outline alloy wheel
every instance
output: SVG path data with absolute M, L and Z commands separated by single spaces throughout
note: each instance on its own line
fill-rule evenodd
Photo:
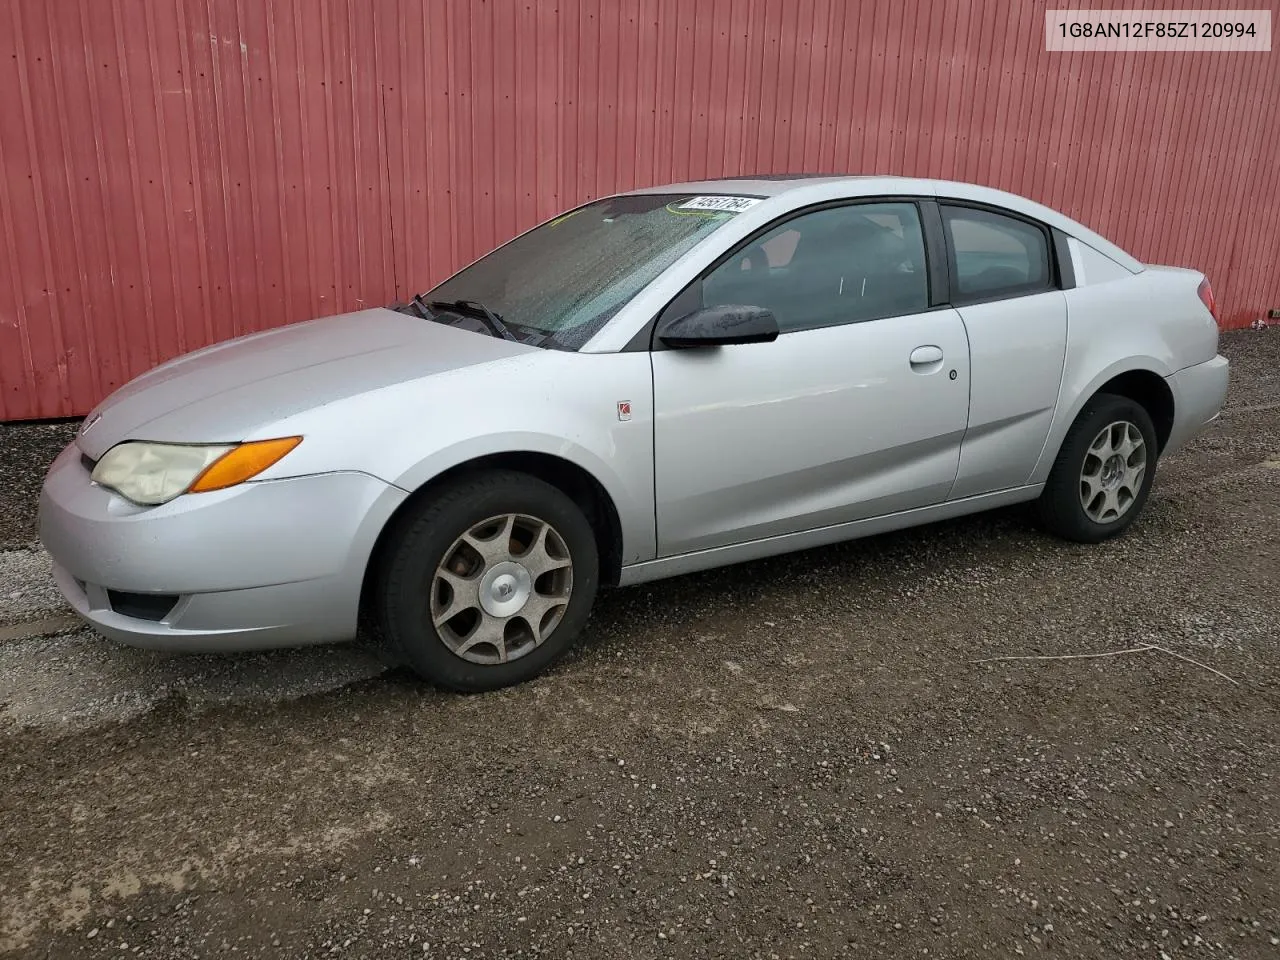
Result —
M 1125 515 L 1133 506 L 1141 489 L 1147 466 L 1147 447 L 1140 429 L 1129 421 L 1115 421 L 1103 428 L 1096 436 L 1087 450 L 1081 470 L 1079 487 L 1080 501 L 1087 516 L 1097 524 L 1110 523 Z
M 492 517 L 472 527 L 455 540 L 436 569 L 431 583 L 430 614 L 434 628 L 451 652 L 473 664 L 492 665 L 518 659 L 541 645 L 563 620 L 573 588 L 573 563 L 565 540 L 550 524 L 529 515 L 509 514 Z

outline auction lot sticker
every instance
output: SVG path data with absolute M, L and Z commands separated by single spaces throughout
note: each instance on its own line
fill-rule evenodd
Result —
M 740 213 L 761 202 L 759 198 L 726 196 L 698 196 L 679 204 L 675 209 L 684 210 L 695 210 L 714 211 Z
M 1149 10 L 1047 10 L 1045 16 L 1046 51 L 1088 52 L 1137 51 L 1166 51 L 1270 52 L 1272 11 L 1268 10 Z

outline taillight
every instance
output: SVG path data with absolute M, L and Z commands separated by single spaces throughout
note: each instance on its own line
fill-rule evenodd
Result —
M 1212 288 L 1207 278 L 1203 278 L 1198 286 L 1197 291 L 1199 297 L 1211 314 L 1216 322 L 1218 319 L 1216 304 Z

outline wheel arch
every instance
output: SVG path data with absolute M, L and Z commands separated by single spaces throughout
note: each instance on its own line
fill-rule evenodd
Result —
M 552 485 L 570 497 L 585 513 L 595 535 L 600 562 L 600 581 L 602 585 L 616 586 L 620 580 L 623 552 L 623 535 L 620 515 L 616 503 L 603 484 L 587 469 L 563 457 L 539 451 L 522 450 L 492 453 L 475 456 L 446 468 L 423 482 L 402 501 L 384 524 L 375 540 L 365 572 L 361 592 L 361 610 L 365 611 L 387 541 L 398 525 L 416 506 L 444 486 L 467 476 L 493 470 L 509 470 L 527 474 Z
M 1036 466 L 1027 480 L 1028 484 L 1043 484 L 1047 479 L 1068 432 L 1090 400 L 1100 393 L 1116 393 L 1134 400 L 1147 409 L 1157 429 L 1158 453 L 1162 452 L 1172 434 L 1176 416 L 1174 394 L 1166 378 L 1172 373 L 1156 357 L 1133 356 L 1105 367 L 1079 388 L 1074 386 L 1069 374 L 1062 387 L 1064 398 L 1074 396 L 1074 403 L 1060 397 L 1058 410 Z
M 1148 369 L 1132 369 L 1112 377 L 1093 391 L 1089 398 L 1105 393 L 1127 397 L 1142 406 L 1151 418 L 1157 434 L 1157 453 L 1162 453 L 1171 435 L 1174 423 L 1175 405 L 1173 393 L 1165 378 Z

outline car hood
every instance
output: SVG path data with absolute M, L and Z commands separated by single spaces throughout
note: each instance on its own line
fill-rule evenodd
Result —
M 107 398 L 86 419 L 76 440 L 81 450 L 95 460 L 118 442 L 130 439 L 177 442 L 239 442 L 273 421 L 359 394 L 445 372 L 538 350 L 533 347 L 379 308 L 285 326 L 231 340 L 171 360 L 134 379 Z

